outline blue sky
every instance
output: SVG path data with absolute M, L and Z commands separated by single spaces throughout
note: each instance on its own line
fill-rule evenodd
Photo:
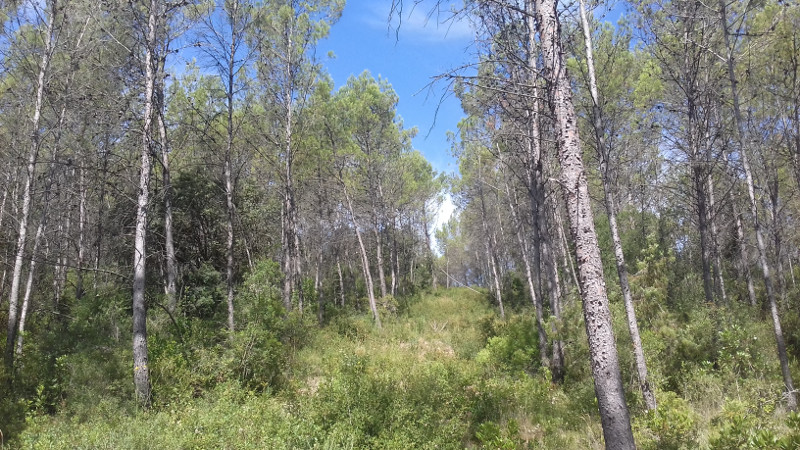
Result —
M 445 135 L 448 130 L 454 131 L 463 114 L 459 101 L 450 94 L 440 105 L 441 96 L 448 93 L 444 83 L 436 84 L 431 91 L 427 87 L 435 76 L 470 62 L 470 47 L 474 36 L 465 21 L 438 24 L 449 14 L 445 11 L 437 17 L 428 17 L 432 2 L 426 1 L 412 9 L 413 1 L 406 0 L 402 25 L 395 35 L 397 21 L 388 23 L 391 0 L 348 0 L 340 21 L 332 26 L 329 38 L 319 43 L 317 52 L 321 55 L 331 51 L 337 56 L 325 64 L 338 88 L 346 83 L 349 76 L 369 70 L 375 78 L 382 77 L 390 82 L 399 97 L 398 111 L 407 129 L 417 125 L 420 134 L 414 139 L 414 147 L 421 151 L 438 172 L 457 172 L 457 163 L 450 155 L 450 148 Z

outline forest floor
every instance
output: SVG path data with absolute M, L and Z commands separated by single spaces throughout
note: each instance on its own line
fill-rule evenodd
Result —
M 139 449 L 168 448 L 520 448 L 603 449 L 603 444 L 578 304 L 568 306 L 562 331 L 566 342 L 566 380 L 553 384 L 548 370 L 539 367 L 536 328 L 528 311 L 511 312 L 505 321 L 499 320 L 485 296 L 466 289 L 451 289 L 400 302 L 399 312 L 385 317 L 383 330 L 376 329 L 367 313 L 340 313 L 320 329 L 310 324 L 301 344 L 290 350 L 281 375 L 268 386 L 244 385 L 239 378 L 218 376 L 211 388 L 200 388 L 189 374 L 181 382 L 169 377 L 166 365 L 154 369 L 155 408 L 140 412 L 113 394 L 64 402 L 54 413 L 29 414 L 21 431 L 10 443 L 12 448 L 116 448 Z M 780 407 L 780 383 L 773 370 L 759 371 L 760 359 L 750 356 L 761 349 L 736 342 L 744 335 L 754 344 L 770 335 L 764 324 L 735 317 L 718 341 L 708 345 L 738 345 L 733 354 L 709 363 L 702 342 L 692 342 L 693 335 L 709 323 L 709 316 L 697 313 L 685 323 L 670 323 L 666 315 L 644 328 L 645 347 L 664 357 L 688 359 L 684 363 L 650 358 L 660 406 L 658 414 L 644 412 L 633 378 L 632 355 L 621 349 L 621 360 L 639 448 L 762 448 L 800 442 L 800 431 L 788 429 L 800 423 Z M 615 326 L 623 322 L 621 305 L 614 305 Z M 686 370 L 694 351 L 697 364 Z M 627 345 L 626 338 L 617 336 L 620 347 Z M 170 394 L 174 391 L 189 391 L 190 395 Z

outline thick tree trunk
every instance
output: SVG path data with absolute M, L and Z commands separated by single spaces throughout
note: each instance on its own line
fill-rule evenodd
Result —
M 579 7 L 585 42 L 590 89 L 593 104 L 592 113 L 592 121 L 600 164 L 600 170 L 604 193 L 605 206 L 608 217 L 613 245 L 618 276 L 625 306 L 629 331 L 631 335 L 640 387 L 647 410 L 654 410 L 657 406 L 655 396 L 648 380 L 647 368 L 633 302 L 622 244 L 617 224 L 615 199 L 613 194 L 609 172 L 610 148 L 606 145 L 602 111 L 600 107 L 599 93 L 595 76 L 591 32 L 583 0 L 580 0 Z
M 557 127 L 561 169 L 561 182 L 570 221 L 570 230 L 575 246 L 584 311 L 585 323 L 589 344 L 592 371 L 606 445 L 607 449 L 635 449 L 635 445 L 628 410 L 625 399 L 604 279 L 599 247 L 595 230 L 587 181 L 582 159 L 577 119 L 574 109 L 570 84 L 566 70 L 561 42 L 561 35 L 555 0 L 535 0 L 537 23 L 542 45 L 545 67 L 547 71 L 552 108 Z
M 145 52 L 144 69 L 145 75 L 143 123 L 141 149 L 141 166 L 137 206 L 133 266 L 134 270 L 133 289 L 133 371 L 136 400 L 141 407 L 149 408 L 151 401 L 151 391 L 149 371 L 147 336 L 147 306 L 145 296 L 146 278 L 146 251 L 147 217 L 149 202 L 152 142 L 151 136 L 153 121 L 155 115 L 154 100 L 156 77 L 156 62 L 154 56 L 156 44 L 157 20 L 160 13 L 160 6 L 158 0 L 150 0 L 147 33 L 145 43 Z
M 18 229 L 17 248 L 12 275 L 8 317 L 7 338 L 4 361 L 8 375 L 12 374 L 14 358 L 14 347 L 19 316 L 19 292 L 21 275 L 27 240 L 28 222 L 30 218 L 33 185 L 36 177 L 35 173 L 41 142 L 42 131 L 40 122 L 44 103 L 44 95 L 46 87 L 46 77 L 56 43 L 55 22 L 58 11 L 58 0 L 52 0 L 49 5 L 49 15 L 45 34 L 44 51 L 41 57 L 36 85 L 35 100 L 32 121 L 30 148 L 28 156 L 22 196 L 22 206 Z
M 745 137 L 747 133 L 741 112 L 733 54 L 734 50 L 730 44 L 725 0 L 720 0 L 720 10 L 727 55 L 727 66 L 733 104 L 734 119 L 736 124 L 735 131 L 736 143 L 739 148 L 742 165 L 744 170 L 751 212 L 753 218 L 760 263 L 764 279 L 766 294 L 772 318 L 779 360 L 786 390 L 788 408 L 792 411 L 797 411 L 798 405 L 788 361 L 787 352 L 781 325 L 766 248 L 759 216 L 753 176 L 749 161 L 749 154 L 750 150 L 745 144 Z

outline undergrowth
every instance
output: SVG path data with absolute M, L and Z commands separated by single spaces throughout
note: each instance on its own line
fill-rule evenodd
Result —
M 468 448 L 604 448 L 590 371 L 580 303 L 574 299 L 566 302 L 561 333 L 565 343 L 565 376 L 562 383 L 553 383 L 548 368 L 541 367 L 536 329 L 529 306 L 510 307 L 508 318 L 499 320 L 486 295 L 466 289 L 443 290 L 398 300 L 392 311 L 384 311 L 384 329 L 375 329 L 368 311 L 342 310 L 327 316 L 323 327 L 316 326 L 316 318 L 282 311 L 276 286 L 277 269 L 264 264 L 246 280 L 237 297 L 242 328 L 232 335 L 211 326 L 211 321 L 182 317 L 172 320 L 153 314 L 150 339 L 154 397 L 153 409 L 141 411 L 134 406 L 130 385 L 128 340 L 122 337 L 129 326 L 123 299 L 110 296 L 74 309 L 80 319 L 59 326 L 82 338 L 70 345 L 44 342 L 26 354 L 20 373 L 38 381 L 20 387 L 25 394 L 1 400 L 6 448 Z M 612 313 L 637 444 L 644 449 L 800 448 L 800 416 L 786 412 L 769 323 L 739 304 L 736 309 L 703 306 L 668 308 L 641 301 L 642 337 L 660 408 L 647 413 L 641 400 L 622 303 L 612 296 Z M 44 368 L 47 376 L 35 377 L 32 371 Z

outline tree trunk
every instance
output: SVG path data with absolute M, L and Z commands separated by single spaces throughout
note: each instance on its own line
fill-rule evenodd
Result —
M 233 117 L 234 113 L 234 88 L 236 69 L 236 50 L 235 25 L 232 25 L 231 45 L 228 51 L 227 65 L 226 118 L 226 143 L 223 166 L 223 180 L 225 188 L 226 208 L 226 286 L 227 290 L 226 297 L 228 314 L 227 323 L 228 328 L 231 333 L 235 332 L 234 301 L 234 263 L 235 238 L 234 223 L 235 215 L 234 192 L 234 185 L 232 173 L 232 166 L 234 131 Z M 234 0 L 231 4 L 231 11 L 229 15 L 231 22 L 236 21 L 239 15 L 239 0 Z
M 709 174 L 708 179 L 709 206 L 708 210 L 709 214 L 708 218 L 710 226 L 713 255 L 714 274 L 716 278 L 717 290 L 723 303 L 727 303 L 727 296 L 722 269 L 722 265 L 718 241 L 718 231 L 716 223 L 715 201 L 714 190 L 713 177 Z
M 136 400 L 141 407 L 149 408 L 151 401 L 151 391 L 149 371 L 147 337 L 147 307 L 145 298 L 147 213 L 149 204 L 149 187 L 151 171 L 151 158 L 152 144 L 151 135 L 154 116 L 154 95 L 156 79 L 156 63 L 154 55 L 156 45 L 157 19 L 160 13 L 160 6 L 158 0 L 150 0 L 147 34 L 145 44 L 145 52 L 144 69 L 145 73 L 144 106 L 141 151 L 141 166 L 137 206 L 133 266 L 134 270 L 133 289 L 133 369 Z
M 561 168 L 561 182 L 570 221 L 570 230 L 575 246 L 584 311 L 585 323 L 589 344 L 591 364 L 598 404 L 607 449 L 635 449 L 629 414 L 625 400 L 616 347 L 611 322 L 611 315 L 603 275 L 603 268 L 593 218 L 585 171 L 582 160 L 577 118 L 574 109 L 570 84 L 566 70 L 561 42 L 561 33 L 556 8 L 557 0 L 535 0 L 537 23 L 542 45 L 545 66 L 549 80 L 549 92 L 557 129 Z
M 357 222 L 354 209 L 344 181 L 340 174 L 340 181 L 351 218 L 351 222 L 355 231 L 359 245 L 361 256 L 363 270 L 366 282 L 370 308 L 373 314 L 376 326 L 379 330 L 382 328 L 380 317 L 374 293 L 374 286 L 372 276 L 370 271 L 368 255 L 363 240 L 359 226 Z
M 37 228 L 33 248 L 31 252 L 31 261 L 29 266 L 25 292 L 24 296 L 19 320 L 16 353 L 17 358 L 22 355 L 25 328 L 27 316 L 29 309 L 36 267 L 36 260 L 42 235 L 46 221 L 44 214 Z
M 537 294 L 534 283 L 529 256 L 528 245 L 523 236 L 524 230 L 523 223 L 519 220 L 515 205 L 516 198 L 512 197 L 506 177 L 504 175 L 505 187 L 514 227 L 517 231 L 516 233 L 517 241 L 521 250 L 527 284 L 535 310 L 536 316 L 538 340 L 540 356 L 540 362 L 543 367 L 548 367 L 550 363 L 547 353 L 547 337 L 544 324 L 543 311 L 543 307 L 541 299 Z
M 77 260 L 76 277 L 75 294 L 76 300 L 80 301 L 83 297 L 84 293 L 84 288 L 83 271 L 85 263 L 85 232 L 87 216 L 87 210 L 86 206 L 87 200 L 87 187 L 85 177 L 85 169 L 82 165 L 79 169 L 79 207 L 78 230 L 78 249 Z
M 495 241 L 492 234 L 489 230 L 487 219 L 485 200 L 484 201 L 482 170 L 481 165 L 481 159 L 479 154 L 478 159 L 478 191 L 481 207 L 481 219 L 485 240 L 485 251 L 494 286 L 496 300 L 498 305 L 501 318 L 505 319 L 505 313 L 502 298 L 502 294 L 500 276 L 495 246 L 493 245 Z
M 343 275 L 341 265 L 337 254 L 337 262 L 336 260 L 337 267 L 337 271 L 339 283 L 341 307 L 345 307 L 345 288 Z
M 42 131 L 40 122 L 43 108 L 47 74 L 56 43 L 55 26 L 55 21 L 58 10 L 58 0 L 51 0 L 44 45 L 45 47 L 41 57 L 36 85 L 35 100 L 32 121 L 30 148 L 28 156 L 22 196 L 22 209 L 18 229 L 17 249 L 12 276 L 9 303 L 7 338 L 4 361 L 8 375 L 13 374 L 14 350 L 19 310 L 18 300 L 23 261 L 26 247 L 28 224 L 31 209 L 33 185 L 36 177 L 35 173 L 41 142 Z
M 737 87 L 737 80 L 733 55 L 734 49 L 730 46 L 725 0 L 720 0 L 720 10 L 723 27 L 723 32 L 727 55 L 727 66 L 733 104 L 734 119 L 736 123 L 735 132 L 736 141 L 744 169 L 751 212 L 753 218 L 760 263 L 764 279 L 766 294 L 772 318 L 778 354 L 782 373 L 787 394 L 787 407 L 792 411 L 796 411 L 798 405 L 788 361 L 787 353 L 774 291 L 764 238 L 758 212 L 754 181 L 749 161 L 749 153 L 750 149 L 746 146 L 744 137 L 747 133 L 741 112 Z
M 165 293 L 169 312 L 174 312 L 177 304 L 176 289 L 177 267 L 173 235 L 173 219 L 172 204 L 173 190 L 171 184 L 171 177 L 169 159 L 169 146 L 165 121 L 165 113 L 164 90 L 166 47 L 164 53 L 156 63 L 158 67 L 157 71 L 156 92 L 154 92 L 156 103 L 158 126 L 164 197 L 164 224 L 166 276 Z
M 579 6 L 582 25 L 585 41 L 590 90 L 593 105 L 592 110 L 592 122 L 594 130 L 598 155 L 600 159 L 600 170 L 604 193 L 605 205 L 608 217 L 613 245 L 618 276 L 625 306 L 629 331 L 631 335 L 640 387 L 647 410 L 654 410 L 657 406 L 655 396 L 648 380 L 647 368 L 633 302 L 622 244 L 617 224 L 615 199 L 612 190 L 608 164 L 611 157 L 611 149 L 606 145 L 602 111 L 600 107 L 599 94 L 595 76 L 591 32 L 583 0 L 580 0 Z

